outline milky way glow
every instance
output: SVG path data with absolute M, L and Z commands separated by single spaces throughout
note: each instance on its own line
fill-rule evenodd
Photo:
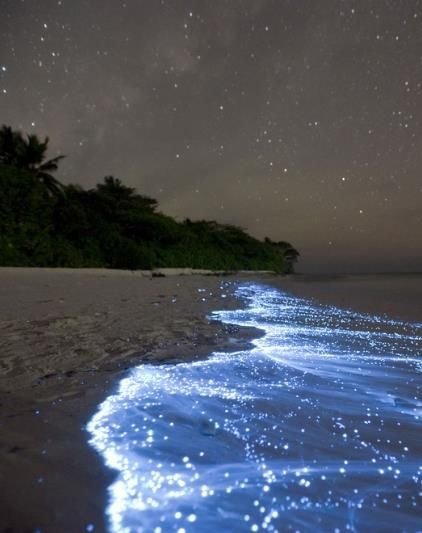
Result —
M 252 349 L 231 354 L 215 353 L 206 361 L 161 366 L 143 365 L 133 369 L 120 383 L 118 391 L 103 402 L 88 425 L 92 443 L 109 467 L 117 471 L 117 480 L 109 487 L 108 521 L 111 532 L 135 532 L 294 531 L 421 531 L 422 461 L 421 418 L 422 324 L 412 324 L 340 310 L 293 297 L 266 286 L 249 284 L 238 288 L 237 293 L 250 304 L 245 310 L 214 312 L 213 317 L 228 324 L 259 327 L 266 334 L 254 342 Z

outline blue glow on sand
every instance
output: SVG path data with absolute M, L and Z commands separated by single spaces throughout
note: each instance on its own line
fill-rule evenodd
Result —
M 216 353 L 206 361 L 161 366 L 143 365 L 135 368 L 121 382 L 117 393 L 107 398 L 89 423 L 90 441 L 109 467 L 117 471 L 117 479 L 109 488 L 108 522 L 111 532 L 159 532 L 336 531 L 421 531 L 422 459 L 421 418 L 422 324 L 409 324 L 322 306 L 306 300 L 294 298 L 269 287 L 253 284 L 238 288 L 237 293 L 250 303 L 246 310 L 214 312 L 213 317 L 225 323 L 259 327 L 266 335 L 255 341 L 251 350 L 228 354 Z

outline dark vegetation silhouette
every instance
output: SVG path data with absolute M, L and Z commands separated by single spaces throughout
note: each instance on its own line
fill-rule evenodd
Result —
M 139 194 L 113 176 L 108 176 L 93 189 L 86 190 L 77 185 L 63 185 L 53 176 L 63 155 L 47 160 L 48 138 L 41 142 L 36 135 L 25 136 L 7 126 L 0 128 L 0 266 L 82 267 L 99 267 L 129 269 L 149 269 L 161 267 L 185 267 L 218 270 L 270 270 L 282 273 L 291 273 L 299 254 L 288 242 L 258 241 L 238 227 L 211 221 L 192 221 L 188 219 L 181 223 L 157 211 L 157 200 Z
M 43 142 L 39 140 L 37 136 L 33 134 L 29 135 L 25 138 L 20 131 L 14 131 L 11 127 L 3 125 L 0 131 L 0 164 L 7 165 L 27 170 L 39 180 L 51 194 L 56 194 L 62 191 L 63 185 L 50 174 L 57 170 L 59 161 L 66 156 L 61 155 L 49 160 L 45 160 L 49 141 L 48 136 Z

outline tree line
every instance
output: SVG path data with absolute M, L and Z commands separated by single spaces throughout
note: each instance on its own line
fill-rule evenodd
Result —
M 158 201 L 143 195 L 113 176 L 107 176 L 96 187 L 87 190 L 78 185 L 64 185 L 53 176 L 64 156 L 47 159 L 49 138 L 41 140 L 34 134 L 24 135 L 8 126 L 1 126 L 0 131 L 0 266 L 70 267 L 97 267 L 131 269 L 150 269 L 164 267 L 222 270 L 270 270 L 280 273 L 291 273 L 299 254 L 287 241 L 274 242 L 267 238 L 263 241 L 254 238 L 237 226 L 203 220 L 178 222 L 158 211 Z

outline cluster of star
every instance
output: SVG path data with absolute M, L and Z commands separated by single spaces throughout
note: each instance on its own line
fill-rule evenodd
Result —
M 62 0 L 36 6 L 24 0 L 8 5 L 1 23 L 0 94 L 3 121 L 24 130 L 50 136 L 53 151 L 69 155 L 61 167 L 61 179 L 90 186 L 104 175 L 114 173 L 143 192 L 158 197 L 163 209 L 171 215 L 219 219 L 241 225 L 256 235 L 292 240 L 302 251 L 335 246 L 339 255 L 356 246 L 378 246 L 380 258 L 390 246 L 403 245 L 403 233 L 422 220 L 417 207 L 421 192 L 418 173 L 422 164 L 418 141 L 421 131 L 422 68 L 421 64 L 422 2 L 397 6 L 396 2 L 327 2 L 318 5 L 309 1 L 292 4 L 269 0 L 212 3 L 162 0 L 151 5 L 130 0 L 104 6 L 96 0 Z M 405 213 L 402 226 L 387 228 L 388 240 L 378 241 L 379 226 L 391 224 L 395 212 Z

